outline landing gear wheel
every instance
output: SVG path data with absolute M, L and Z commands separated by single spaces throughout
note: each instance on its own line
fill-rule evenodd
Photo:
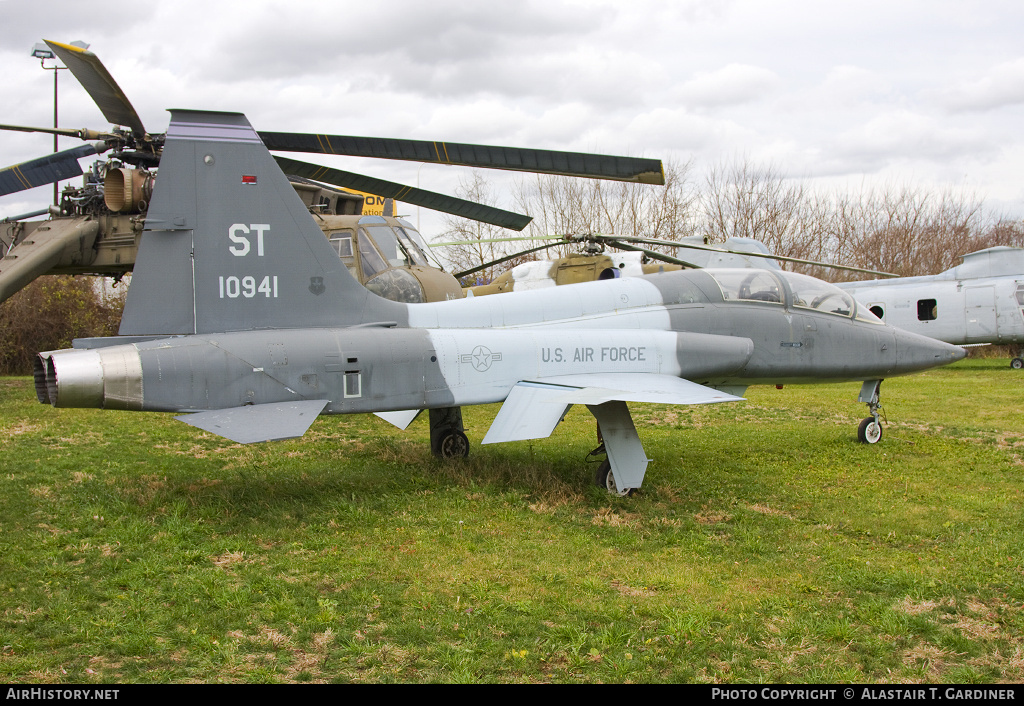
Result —
M 861 443 L 872 444 L 878 443 L 881 439 L 883 434 L 881 424 L 873 417 L 869 417 L 862 420 L 859 426 L 858 433 L 858 439 Z
M 439 456 L 444 459 L 463 458 L 468 457 L 469 451 L 469 442 L 467 437 L 464 433 L 454 430 L 442 437 L 439 446 Z
M 621 497 L 627 497 L 631 496 L 636 492 L 636 488 L 618 488 L 608 459 L 605 459 L 599 466 L 595 474 L 595 483 L 612 494 Z
M 1010 367 L 1017 370 L 1024 369 L 1024 358 L 1018 357 L 1012 359 L 1010 363 Z

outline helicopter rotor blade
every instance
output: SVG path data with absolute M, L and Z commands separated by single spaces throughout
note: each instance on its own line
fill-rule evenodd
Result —
M 698 250 L 777 260 L 834 269 L 864 273 L 884 277 L 900 277 L 896 274 L 851 266 L 841 265 L 806 259 L 789 257 L 768 253 L 752 252 L 737 250 L 733 250 L 706 245 L 700 245 L 662 239 L 627 236 L 614 236 L 620 239 L 655 245 L 665 245 L 680 248 L 687 248 Z
M 93 140 L 107 140 L 117 137 L 109 133 L 105 133 L 84 128 L 80 129 L 43 127 L 23 126 L 0 124 L 0 130 L 26 132 L 36 132 L 52 134 L 68 137 L 75 137 L 86 141 Z
M 100 153 L 96 145 L 88 144 L 17 164 L 0 170 L 0 197 L 36 187 L 83 175 L 78 159 Z
M 521 231 L 528 225 L 532 217 L 461 199 L 376 178 L 322 166 L 275 156 L 279 165 L 285 173 L 303 177 L 342 188 L 365 192 L 446 213 L 514 230 Z
M 330 154 L 421 162 L 624 181 L 664 185 L 664 172 L 661 160 L 545 150 L 399 139 L 275 132 L 259 132 L 260 137 L 269 150 Z
M 511 255 L 500 258 L 470 269 L 452 274 L 456 279 L 460 279 L 465 276 L 481 271 L 495 265 L 500 264 L 518 257 L 542 250 L 551 248 L 563 244 L 556 242 L 542 245 L 515 253 Z M 467 240 L 466 244 L 473 242 Z M 476 242 L 484 242 L 482 241 L 474 241 Z
M 90 96 L 110 123 L 129 127 L 136 138 L 140 140 L 145 137 L 146 131 L 139 116 L 124 93 L 96 55 L 88 50 L 70 45 L 48 40 L 44 40 L 73 74 Z
M 679 265 L 686 268 L 693 269 L 699 269 L 699 266 L 690 262 L 648 249 L 609 239 L 604 241 L 609 245 L 616 248 L 629 251 L 640 252 L 651 258 L 671 264 Z

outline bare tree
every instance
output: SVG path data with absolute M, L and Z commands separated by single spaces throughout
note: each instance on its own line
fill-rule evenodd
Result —
M 514 208 L 533 216 L 533 220 L 523 234 L 456 217 L 446 218 L 446 229 L 440 239 L 462 243 L 443 247 L 444 254 L 457 270 L 465 270 L 548 243 L 552 237 L 598 233 L 672 239 L 695 232 L 696 223 L 695 194 L 688 179 L 690 164 L 666 163 L 664 186 L 582 179 L 572 177 L 537 175 L 517 181 L 513 189 Z M 560 243 L 547 250 L 521 255 L 479 272 L 479 280 L 489 281 L 502 272 L 524 261 L 567 256 L 575 246 Z M 484 203 L 493 203 L 494 199 L 490 184 L 475 171 L 471 178 L 461 185 L 458 193 L 460 197 Z
M 597 233 L 672 239 L 699 233 L 710 243 L 720 243 L 731 237 L 755 238 L 779 255 L 821 263 L 853 266 L 910 276 L 936 273 L 956 265 L 964 254 L 995 245 L 1024 246 L 1024 223 L 1004 218 L 985 218 L 982 200 L 964 189 L 931 190 L 908 185 L 864 188 L 857 192 L 826 192 L 809 189 L 802 181 L 786 177 L 773 165 L 757 165 L 744 158 L 711 166 L 696 189 L 691 179 L 692 163 L 666 163 L 664 187 L 540 175 L 516 182 L 512 197 L 518 209 L 535 216 L 523 241 L 505 244 L 486 241 L 516 234 L 469 221 L 451 219 L 446 239 L 461 238 L 474 244 L 454 247 L 448 256 L 461 267 L 484 263 L 543 243 L 542 238 L 554 235 Z M 834 281 L 864 276 L 820 265 L 789 263 L 784 267 Z M 465 197 L 486 202 L 491 195 L 488 183 L 476 173 L 462 191 Z M 573 246 L 563 244 L 548 254 L 527 255 L 527 259 L 567 256 Z M 483 277 L 490 278 L 523 260 L 519 258 L 488 270 Z
M 30 374 L 36 352 L 70 347 L 74 338 L 116 335 L 124 305 L 126 288 L 122 286 L 115 290 L 104 289 L 102 283 L 91 277 L 77 277 L 48 275 L 38 278 L 0 305 L 0 374 Z
M 753 238 L 763 242 L 772 252 L 783 254 L 797 224 L 804 198 L 804 188 L 801 183 L 786 179 L 773 165 L 757 166 L 745 159 L 737 159 L 730 163 L 721 163 L 710 168 L 706 175 L 700 197 L 705 235 L 709 242 L 722 242 L 731 237 Z
M 470 270 L 494 261 L 516 251 L 522 243 L 522 233 L 470 219 L 453 216 L 444 216 L 445 230 L 435 239 L 455 243 L 439 248 L 455 272 Z M 474 170 L 468 178 L 461 180 L 456 193 L 459 197 L 479 203 L 495 205 L 496 201 L 491 185 L 479 171 Z M 504 263 L 487 267 L 468 277 L 466 284 L 478 284 L 488 282 L 506 269 L 526 259 L 517 258 Z
M 674 239 L 695 233 L 697 220 L 696 195 L 690 180 L 691 164 L 671 161 L 664 164 L 665 182 L 664 186 L 540 175 L 516 183 L 515 200 L 519 208 L 534 216 L 529 231 L 536 237 L 551 235 L 577 235 L 597 233 L 650 238 Z M 561 256 L 568 254 L 569 246 L 565 246 L 557 254 Z

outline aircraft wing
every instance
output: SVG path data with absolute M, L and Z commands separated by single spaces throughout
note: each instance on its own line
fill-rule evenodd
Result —
M 612 373 L 556 376 L 522 381 L 513 387 L 482 442 L 483 444 L 548 437 L 573 404 L 600 405 L 610 401 L 674 404 L 703 404 L 743 400 L 743 398 L 672 376 L 648 373 Z
M 183 415 L 174 418 L 188 424 L 239 443 L 244 444 L 301 437 L 327 405 L 329 400 L 303 400 L 303 401 L 250 405 Z

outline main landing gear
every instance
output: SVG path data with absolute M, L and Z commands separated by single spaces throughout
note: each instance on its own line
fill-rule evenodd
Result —
M 599 465 L 595 475 L 595 484 L 599 487 L 604 489 L 611 494 L 621 497 L 632 497 L 638 488 L 619 488 L 615 479 L 610 462 L 607 458 Z M 603 446 L 591 453 L 595 453 L 598 451 L 603 451 Z
M 469 442 L 464 430 L 463 421 L 460 407 L 429 409 L 429 416 L 431 452 L 436 456 L 443 459 L 464 458 L 468 457 L 469 451 Z
M 1013 356 L 1010 362 L 1010 366 L 1012 369 L 1019 370 L 1024 369 L 1024 346 L 1019 345 L 1015 345 L 1010 348 L 1010 355 Z
M 602 436 L 600 428 L 598 425 L 597 434 L 600 445 L 588 454 L 588 460 L 594 457 L 606 456 L 600 462 L 595 472 L 594 481 L 597 486 L 616 496 L 623 497 L 630 497 L 636 492 L 637 488 L 624 487 L 620 488 L 615 478 Z
M 643 450 L 626 404 L 620 401 L 611 401 L 598 405 L 587 405 L 597 420 L 597 434 L 600 445 L 588 454 L 588 458 L 602 455 L 606 456 L 599 465 L 595 474 L 595 484 L 618 497 L 632 496 L 641 485 L 649 460 Z
M 872 444 L 878 443 L 881 439 L 883 434 L 880 416 L 881 404 L 879 400 L 881 380 L 870 380 L 864 382 L 858 400 L 867 404 L 871 415 L 861 421 L 858 431 L 858 439 L 861 443 Z

